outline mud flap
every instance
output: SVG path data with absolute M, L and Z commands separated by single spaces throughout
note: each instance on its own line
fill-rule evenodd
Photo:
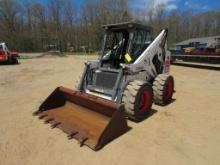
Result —
M 52 128 L 58 127 L 64 132 L 68 134 L 68 138 L 71 139 L 73 138 L 78 140 L 81 146 L 85 144 L 94 150 L 97 150 L 101 148 L 106 144 L 124 133 L 128 131 L 128 127 L 126 117 L 125 119 L 124 105 L 120 104 L 78 91 L 62 87 L 58 87 L 42 104 L 39 108 L 40 109 L 33 114 L 36 115 L 41 119 L 44 119 L 45 123 L 50 123 Z

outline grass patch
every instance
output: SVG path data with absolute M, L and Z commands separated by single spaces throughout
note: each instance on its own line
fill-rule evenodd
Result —
M 21 60 L 26 59 L 33 59 L 37 57 L 25 56 L 21 56 L 17 59 L 23 59 Z
M 34 59 L 42 57 L 46 56 L 45 57 L 49 56 L 54 57 L 52 56 L 57 57 L 62 57 L 75 56 L 73 55 L 78 56 L 97 56 L 98 54 L 98 52 L 87 53 L 83 52 L 62 52 L 60 53 L 62 54 L 58 55 L 51 53 L 52 54 L 45 52 L 45 54 L 33 55 L 27 55 L 23 54 L 25 55 L 20 55 L 20 58 L 18 59 Z
M 63 54 L 69 56 L 74 55 L 78 55 L 82 56 L 87 55 L 88 56 L 89 55 L 93 56 L 94 54 L 94 56 L 98 55 L 98 52 L 87 53 L 85 52 L 63 52 Z

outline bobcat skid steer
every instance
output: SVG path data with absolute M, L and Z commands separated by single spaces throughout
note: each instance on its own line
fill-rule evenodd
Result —
M 7 43 L 0 43 L 0 64 L 18 64 L 19 62 L 18 63 L 18 58 L 20 57 L 17 52 L 11 52 L 8 48 L 6 44 Z
M 46 123 L 51 123 L 52 128 L 57 127 L 67 133 L 69 138 L 74 138 L 78 140 L 81 145 L 86 145 L 95 150 L 99 149 L 112 140 L 126 132 L 128 128 L 126 117 L 133 120 L 138 121 L 146 117 L 149 113 L 153 102 L 160 105 L 166 105 L 171 101 L 174 89 L 174 80 L 172 76 L 168 74 L 170 66 L 170 55 L 166 53 L 166 41 L 168 33 L 167 29 L 162 30 L 158 36 L 153 41 L 152 36 L 152 28 L 136 23 L 129 22 L 104 26 L 106 32 L 104 36 L 104 41 L 99 60 L 95 61 L 87 61 L 80 81 L 75 90 L 59 87 L 46 99 L 34 114 L 39 116 L 40 119 L 44 119 Z

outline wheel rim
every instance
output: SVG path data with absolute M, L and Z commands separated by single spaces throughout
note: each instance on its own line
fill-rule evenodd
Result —
M 173 92 L 174 88 L 173 81 L 171 80 L 169 80 L 166 85 L 165 98 L 167 100 L 171 99 Z
M 150 92 L 146 90 L 145 89 L 141 97 L 140 106 L 140 112 L 144 113 L 145 112 L 151 107 L 152 101 L 152 96 L 151 92 Z

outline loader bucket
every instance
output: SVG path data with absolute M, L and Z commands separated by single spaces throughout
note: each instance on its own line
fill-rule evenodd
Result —
M 39 119 L 44 119 L 45 123 L 50 123 L 52 128 L 58 127 L 64 132 L 68 134 L 68 138 L 70 139 L 74 138 L 78 140 L 81 146 L 85 144 L 94 150 L 97 150 L 101 148 L 110 141 L 126 132 L 128 130 L 127 121 L 125 117 L 124 106 L 120 104 L 78 91 L 69 89 L 62 87 L 58 87 L 42 104 L 39 108 L 40 109 L 33 114 L 39 116 Z

